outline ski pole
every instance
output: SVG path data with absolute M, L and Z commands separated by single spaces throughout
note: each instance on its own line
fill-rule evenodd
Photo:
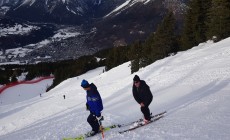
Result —
M 104 139 L 104 133 L 103 129 L 104 129 L 102 125 L 102 122 L 100 121 L 104 120 L 103 115 L 102 117 L 99 121 L 98 119 L 98 122 L 100 126 L 100 130 L 102 135 L 102 139 Z
M 104 129 L 102 125 L 100 125 L 100 130 L 102 134 L 102 139 L 104 139 L 104 133 L 103 129 Z

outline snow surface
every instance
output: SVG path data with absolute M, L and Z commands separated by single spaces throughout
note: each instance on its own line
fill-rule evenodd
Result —
M 14 86 L 3 91 L 3 93 L 0 93 L 0 101 L 2 106 L 7 105 L 16 104 L 16 103 L 25 101 L 39 96 L 39 98 L 41 93 L 41 95 L 45 94 L 46 89 L 52 85 L 53 79 L 54 78 L 50 79 L 43 80 L 37 83 L 31 84 L 24 83 L 19 85 Z M 35 78 L 34 80 L 36 80 Z
M 25 101 L 0 106 L 0 140 L 13 140 L 17 139 L 24 140 L 60 140 L 65 137 L 73 137 L 92 130 L 87 121 L 87 117 L 90 113 L 85 110 L 85 92 L 80 86 L 81 80 L 86 78 L 89 82 L 93 82 L 97 86 L 103 100 L 104 107 L 103 114 L 104 118 L 103 125 L 105 126 L 113 124 L 129 122 L 137 119 L 143 117 L 139 106 L 134 99 L 132 95 L 132 90 L 133 78 L 135 74 L 139 75 L 141 79 L 145 80 L 150 87 L 154 97 L 150 107 L 152 113 L 155 114 L 166 110 L 168 112 L 164 118 L 154 123 L 127 133 L 121 134 L 117 132 L 126 128 L 116 128 L 105 133 L 105 140 L 150 140 L 154 139 L 161 140 L 229 140 L 230 136 L 230 83 L 230 37 L 217 43 L 207 42 L 188 50 L 158 61 L 140 70 L 137 73 L 131 74 L 130 69 L 130 62 L 125 63 L 104 73 L 102 72 L 104 67 L 98 68 L 80 76 L 66 80 L 47 93 L 44 93 L 42 97 L 37 96 L 31 99 L 27 100 L 25 96 L 17 96 L 18 91 L 23 92 L 26 88 L 20 85 L 11 90 L 5 90 L 9 93 L 0 94 L 2 101 L 10 101 L 21 98 L 25 98 Z M 91 140 L 98 140 L 102 139 L 100 134 L 91 138 Z M 66 100 L 62 97 L 66 94 Z M 1 96 L 5 94 L 9 97 Z M 31 93 L 38 89 L 34 89 Z

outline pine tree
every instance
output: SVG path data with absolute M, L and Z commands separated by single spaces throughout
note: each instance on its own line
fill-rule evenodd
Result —
M 154 36 L 154 40 L 152 46 L 152 60 L 155 60 L 166 57 L 171 53 L 172 53 L 172 50 L 176 50 L 173 48 L 176 47 L 175 44 L 176 37 L 175 36 L 175 20 L 174 16 L 172 12 L 169 12 L 165 17 L 162 22 L 158 27 L 156 32 Z
M 206 35 L 207 27 L 206 23 L 207 23 L 208 16 L 207 14 L 211 4 L 211 1 L 209 0 L 191 0 L 189 4 L 189 8 L 187 9 L 187 13 L 185 17 L 184 28 L 183 27 L 182 44 L 183 44 L 181 49 L 184 50 L 190 49 L 192 47 L 199 44 L 200 43 L 206 41 L 207 39 Z
M 6 70 L 1 70 L 0 68 L 0 83 L 1 85 L 8 84 L 10 82 L 9 79 L 8 75 L 11 75 L 7 73 L 9 72 Z
M 152 63 L 153 62 L 151 58 L 151 50 L 152 52 L 151 48 L 151 44 L 150 40 L 148 40 L 143 44 L 142 51 L 140 61 L 140 67 L 144 67 Z
M 209 11 L 209 22 L 207 22 L 208 27 L 208 31 L 207 35 L 210 39 L 214 36 L 218 37 L 217 38 L 217 40 L 219 40 L 230 36 L 230 1 L 228 0 L 212 0 L 212 5 L 210 10 Z
M 133 46 L 131 46 L 130 52 L 131 68 L 131 73 L 133 73 L 139 70 L 140 66 L 140 60 L 142 52 L 142 48 L 141 43 L 142 42 L 138 41 L 136 42 L 135 42 Z
M 137 72 L 139 69 L 140 68 L 139 63 L 140 59 L 137 58 L 137 59 L 132 60 L 131 63 L 131 73 Z
M 206 41 L 207 39 L 206 37 L 207 27 L 206 23 L 208 18 L 208 14 L 207 14 L 209 9 L 211 5 L 211 1 L 209 0 L 197 0 L 196 2 L 193 10 L 195 18 L 194 17 L 195 23 L 195 29 L 194 31 L 195 35 L 195 39 L 197 43 L 200 43 Z
M 182 45 L 181 50 L 185 50 L 189 49 L 194 46 L 195 46 L 196 42 L 195 40 L 195 36 L 193 32 L 194 30 L 194 26 L 193 28 L 194 23 L 192 22 L 194 22 L 192 18 L 192 10 L 190 7 L 187 11 L 185 18 L 183 30 L 182 41 Z
M 15 75 L 14 74 L 11 78 L 11 82 L 17 82 L 18 81 Z
M 111 70 L 109 69 L 113 68 L 114 52 L 113 50 L 110 50 L 106 59 L 106 71 Z
M 106 67 L 106 71 L 123 63 L 129 61 L 128 56 L 129 47 L 125 46 L 117 46 L 119 47 L 115 47 L 111 49 L 106 57 L 106 61 L 105 63 Z

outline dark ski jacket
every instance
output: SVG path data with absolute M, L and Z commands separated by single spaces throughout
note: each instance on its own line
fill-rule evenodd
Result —
M 101 97 L 98 91 L 96 86 L 92 83 L 90 85 L 90 90 L 85 91 L 87 92 L 86 99 L 87 99 L 87 103 L 86 103 L 89 107 L 90 112 L 95 115 L 99 117 L 101 114 L 102 109 L 103 111 L 103 105 Z
M 139 103 L 144 103 L 145 106 L 149 106 L 153 98 L 153 96 L 148 85 L 147 85 L 145 81 L 141 80 L 140 83 L 141 81 L 139 88 L 137 88 L 133 83 L 133 90 L 132 88 L 133 94 L 133 96 L 138 103 L 141 104 Z

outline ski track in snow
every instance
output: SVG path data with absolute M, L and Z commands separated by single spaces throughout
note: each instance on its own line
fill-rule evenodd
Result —
M 103 113 L 104 118 L 103 125 L 105 126 L 133 121 L 143 117 L 139 106 L 132 97 L 132 80 L 135 74 L 138 74 L 150 87 L 154 97 L 150 107 L 153 114 L 159 113 L 167 109 L 167 115 L 158 121 L 130 132 L 122 134 L 117 133 L 133 126 L 132 125 L 122 128 L 116 128 L 105 133 L 105 139 L 110 140 L 141 140 L 150 140 L 154 139 L 161 140 L 220 140 L 228 140 L 230 137 L 229 128 L 230 130 L 230 112 L 229 108 L 230 92 L 230 37 L 217 43 L 207 42 L 188 50 L 158 61 L 144 68 L 140 69 L 137 73 L 131 74 L 130 69 L 130 62 L 125 63 L 102 74 L 104 67 L 98 68 L 80 76 L 66 80 L 50 91 L 44 94 L 42 98 L 37 97 L 14 104 L 0 106 L 0 140 L 13 140 L 17 139 L 30 140 L 60 140 L 65 137 L 74 137 L 89 131 L 91 129 L 86 120 L 89 114 L 85 109 L 85 92 L 80 86 L 81 79 L 86 79 L 90 82 L 95 83 L 103 99 L 104 108 Z M 102 139 L 100 134 L 88 139 L 91 140 L 98 140 Z M 63 94 L 67 96 L 63 100 Z

